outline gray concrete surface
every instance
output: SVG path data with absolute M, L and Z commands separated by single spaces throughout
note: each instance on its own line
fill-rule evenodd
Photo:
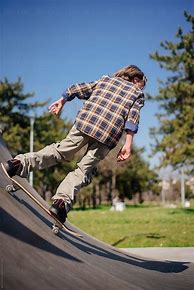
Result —
M 125 252 L 107 245 L 76 229 L 78 231 L 83 234 L 83 238 L 75 238 L 68 234 L 61 232 L 59 236 L 55 236 L 50 229 L 52 222 L 44 212 L 38 207 L 20 190 L 11 195 L 6 192 L 5 188 L 10 182 L 0 168 L 0 289 L 11 290 L 21 290 L 36 289 L 47 290 L 60 289 L 99 290 L 104 289 L 109 290 L 162 290 L 166 289 L 173 290 L 194 290 L 194 263 L 187 261 L 165 261 L 162 259 L 151 258 L 147 259 L 135 254 Z M 10 154 L 1 138 L 0 141 L 0 162 L 10 158 Z M 22 184 L 32 191 L 33 195 L 37 197 L 41 202 L 46 203 L 41 198 L 36 191 L 32 189 L 25 179 Z M 68 224 L 71 228 L 75 230 L 73 225 Z
M 153 247 L 150 247 L 146 248 L 122 248 L 121 250 L 127 253 L 134 255 L 140 256 L 143 258 L 160 260 L 164 261 L 167 260 L 169 261 L 186 262 L 184 261 L 194 263 L 194 247 L 180 247 L 172 248 L 174 247 L 165 248 L 157 247 L 151 248 Z

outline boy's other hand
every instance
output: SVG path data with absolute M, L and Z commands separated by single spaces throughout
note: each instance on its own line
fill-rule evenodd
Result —
M 51 104 L 48 109 L 50 113 L 51 112 L 53 114 L 57 115 L 57 117 L 60 113 L 65 103 L 65 102 L 64 98 L 60 98 L 60 99 Z

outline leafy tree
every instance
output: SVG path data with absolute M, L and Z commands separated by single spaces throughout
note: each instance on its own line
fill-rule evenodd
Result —
M 19 78 L 16 82 L 10 83 L 6 78 L 4 81 L 0 81 L 0 120 L 1 124 L 7 126 L 4 134 L 4 138 L 8 145 L 13 155 L 29 150 L 29 137 L 30 123 L 28 115 L 30 109 L 44 105 L 46 103 L 39 103 L 41 102 L 33 103 L 29 103 L 28 99 L 33 97 L 32 93 L 23 94 L 23 84 Z
M 160 83 L 159 94 L 155 96 L 148 96 L 153 100 L 159 101 L 161 112 L 157 116 L 160 125 L 159 128 L 152 128 L 150 132 L 152 137 L 155 139 L 155 147 L 152 153 L 162 152 L 161 162 L 161 166 L 171 165 L 175 168 L 184 165 L 191 169 L 194 161 L 194 16 L 184 11 L 185 19 L 191 24 L 191 30 L 187 33 L 183 32 L 182 28 L 179 28 L 176 37 L 178 39 L 176 43 L 168 41 L 162 42 L 161 46 L 166 52 L 162 55 L 157 52 L 151 54 L 151 58 L 159 63 L 161 68 L 166 69 L 170 74 L 166 81 Z

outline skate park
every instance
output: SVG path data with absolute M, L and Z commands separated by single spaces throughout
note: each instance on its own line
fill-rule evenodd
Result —
M 57 236 L 51 232 L 52 220 L 21 190 L 9 194 L 5 189 L 10 182 L 1 169 L 0 174 L 0 230 L 1 252 L 0 256 L 1 266 L 1 289 L 63 289 L 122 289 L 139 290 L 164 289 L 179 290 L 193 289 L 194 285 L 194 265 L 191 258 L 182 256 L 179 262 L 178 255 L 176 261 L 172 259 L 159 259 L 156 253 L 156 258 L 152 255 L 148 258 L 136 252 L 124 252 L 95 239 L 71 225 L 67 223 L 70 228 L 78 233 L 82 234 L 83 238 L 78 238 L 66 233 L 62 232 Z M 2 138 L 0 140 L 0 162 L 8 160 L 11 156 Z M 32 191 L 33 195 L 43 203 L 45 202 L 33 188 L 32 189 L 25 178 L 22 184 Z

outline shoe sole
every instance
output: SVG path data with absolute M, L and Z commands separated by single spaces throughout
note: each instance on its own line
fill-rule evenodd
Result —
M 9 179 L 13 177 L 9 175 L 3 163 L 1 163 L 1 166 L 4 172 Z

